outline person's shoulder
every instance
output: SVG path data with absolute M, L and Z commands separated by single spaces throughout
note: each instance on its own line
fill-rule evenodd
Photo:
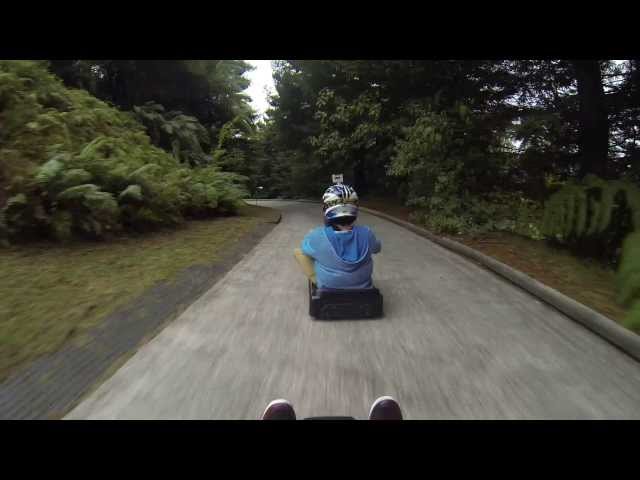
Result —
M 315 227 L 308 231 L 307 236 L 310 237 L 315 237 L 320 235 L 323 234 L 324 230 L 324 227 L 320 226 L 319 227 Z
M 369 226 L 365 225 L 356 225 L 355 228 L 359 230 L 373 233 L 373 231 Z

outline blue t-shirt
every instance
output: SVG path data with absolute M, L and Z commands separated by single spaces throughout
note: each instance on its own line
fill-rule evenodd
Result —
M 314 264 L 319 288 L 372 288 L 373 261 L 371 256 L 381 251 L 381 244 L 369 227 L 357 225 L 350 231 L 336 231 L 331 227 L 319 227 L 311 231 L 302 242 L 302 252 L 315 260 Z
M 332 227 L 328 226 L 324 228 L 328 239 L 337 255 L 342 259 L 351 262 L 357 261 L 367 249 L 369 240 L 369 232 L 364 229 L 359 228 L 355 228 L 349 231 L 335 231 Z

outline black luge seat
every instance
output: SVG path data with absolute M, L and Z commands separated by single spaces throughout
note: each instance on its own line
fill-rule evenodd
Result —
M 361 289 L 335 289 L 317 288 L 313 283 L 309 281 L 309 312 L 311 316 L 317 319 L 327 320 L 350 319 L 376 318 L 383 316 L 383 297 L 377 288 Z

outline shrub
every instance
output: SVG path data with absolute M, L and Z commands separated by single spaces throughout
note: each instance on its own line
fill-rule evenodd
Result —
M 620 264 L 617 275 L 618 302 L 629 308 L 624 324 L 629 328 L 640 331 L 640 232 L 634 232 L 624 240 Z
M 137 230 L 177 224 L 190 214 L 199 216 L 233 213 L 246 193 L 243 187 L 244 177 L 219 171 L 215 166 L 191 168 L 180 163 L 180 155 L 174 156 L 152 144 L 142 125 L 130 114 L 120 111 L 94 98 L 85 91 L 68 89 L 56 78 L 47 71 L 45 62 L 25 61 L 0 61 L 0 117 L 3 127 L 0 131 L 0 185 L 7 199 L 0 207 L 0 238 L 3 242 L 44 237 L 64 239 L 77 235 L 99 238 L 110 232 L 124 228 Z M 184 126 L 194 122 L 177 116 L 173 119 Z M 199 129 L 186 126 L 197 138 Z
M 497 192 L 492 194 L 468 196 L 460 198 L 456 197 L 444 198 L 438 197 L 413 199 L 409 204 L 418 208 L 418 212 L 414 217 L 414 221 L 418 221 L 437 233 L 456 234 L 474 234 L 504 231 L 534 239 L 541 239 L 540 224 L 542 210 L 540 205 L 524 197 L 518 192 L 513 193 Z
M 154 102 L 148 102 L 141 106 L 135 106 L 134 111 L 138 120 L 145 126 L 153 144 L 171 152 L 177 160 L 185 164 L 193 166 L 199 166 L 211 163 L 212 157 L 204 153 L 211 148 L 210 136 L 206 128 L 194 117 L 185 115 L 181 112 L 177 111 L 166 112 L 163 106 Z
M 545 206 L 543 224 L 543 234 L 553 241 L 566 245 L 581 254 L 599 257 L 612 261 L 617 260 L 623 239 L 632 231 L 640 226 L 640 189 L 631 183 L 617 180 L 605 181 L 590 174 L 581 182 L 570 182 L 551 196 Z

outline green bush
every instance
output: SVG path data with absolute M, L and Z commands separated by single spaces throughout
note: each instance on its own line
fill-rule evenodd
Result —
M 636 231 L 630 235 L 624 240 L 620 264 L 616 277 L 619 303 L 629 308 L 624 324 L 629 328 L 640 331 L 640 232 Z
M 455 197 L 447 198 L 437 197 L 412 199 L 408 205 L 418 207 L 418 213 L 414 215 L 414 221 L 421 223 L 434 232 L 457 235 L 466 234 L 477 234 L 503 231 L 538 240 L 542 238 L 540 230 L 540 223 L 542 212 L 541 206 L 517 193 L 496 192 L 482 196 Z
M 119 111 L 92 97 L 85 91 L 68 89 L 46 70 L 46 63 L 30 61 L 0 61 L 0 117 L 4 126 L 0 131 L 0 185 L 7 199 L 0 209 L 0 236 L 4 241 L 46 237 L 66 239 L 74 235 L 102 238 L 106 233 L 124 228 L 138 230 L 180 223 L 185 217 L 233 213 L 246 193 L 243 186 L 246 179 L 238 175 L 223 173 L 213 166 L 190 168 L 169 153 L 151 144 L 143 126 L 129 114 Z
M 470 210 L 474 215 L 472 221 L 486 231 L 505 231 L 536 240 L 541 240 L 543 237 L 541 231 L 542 207 L 539 203 L 525 197 L 519 192 L 499 192 L 485 195 L 485 198 L 470 203 Z M 477 211 L 484 211 L 484 215 L 477 215 Z
M 204 153 L 211 148 L 211 140 L 207 129 L 194 117 L 185 115 L 181 112 L 177 111 L 166 112 L 163 106 L 154 102 L 147 102 L 144 106 L 134 106 L 135 117 L 145 126 L 153 144 L 171 152 L 177 160 L 185 164 L 193 166 L 199 166 L 211 163 L 212 157 Z
M 93 237 L 102 237 L 106 232 L 118 230 L 123 227 L 139 230 L 180 223 L 185 216 L 200 216 L 233 213 L 245 193 L 242 187 L 243 177 L 220 172 L 214 167 L 191 169 L 182 166 L 169 154 L 144 142 L 137 144 L 130 139 L 98 137 L 77 154 L 59 154 L 35 170 L 32 176 L 26 179 L 4 207 L 5 222 L 10 237 L 45 235 L 63 239 L 73 234 L 83 234 Z
M 566 245 L 579 253 L 601 257 L 618 264 L 618 270 L 616 279 L 619 303 L 629 309 L 623 325 L 640 332 L 640 189 L 632 183 L 618 180 L 606 181 L 590 174 L 581 182 L 569 182 L 550 197 L 545 206 L 543 228 L 543 233 L 553 241 Z
M 636 300 L 631 306 L 628 311 L 623 323 L 625 327 L 629 328 L 629 329 L 640 333 L 640 300 Z
M 624 238 L 632 231 L 640 227 L 640 189 L 630 182 L 617 181 L 605 181 L 590 174 L 581 182 L 569 182 L 550 197 L 545 206 L 543 224 L 543 234 L 553 241 L 566 245 L 581 254 L 600 257 L 613 261 L 617 260 L 619 249 Z
M 404 129 L 404 137 L 397 141 L 388 173 L 406 182 L 407 205 L 418 209 L 416 220 L 438 233 L 457 234 L 506 231 L 536 239 L 541 238 L 539 225 L 542 212 L 538 204 L 524 197 L 521 192 L 502 191 L 501 179 L 511 159 L 501 148 L 498 141 L 490 135 L 483 119 L 476 116 L 464 105 L 458 104 L 449 109 L 440 111 L 428 105 L 415 107 L 416 119 L 412 126 Z
M 0 119 L 2 126 L 0 130 L 0 188 L 5 188 L 51 158 L 57 152 L 77 152 L 98 136 L 115 137 L 136 132 L 144 133 L 144 128 L 129 114 L 110 107 L 82 90 L 67 89 L 60 80 L 48 72 L 46 62 L 0 60 Z
M 426 226 L 430 230 L 442 234 L 458 235 L 469 232 L 471 228 L 467 219 L 463 217 L 444 214 L 440 212 L 432 212 L 428 214 L 423 213 L 419 214 L 414 214 L 411 219 Z
M 212 151 L 212 163 L 223 171 L 230 172 L 234 172 L 255 180 L 257 171 L 256 170 L 255 153 L 251 147 L 251 138 L 254 133 L 252 124 L 247 119 L 242 116 L 237 116 L 223 125 L 218 134 L 218 140 L 216 148 Z
M 622 256 L 617 276 L 619 296 L 618 299 L 621 304 L 626 305 L 630 304 L 635 299 L 640 298 L 640 232 L 634 232 L 626 238 L 623 245 Z

